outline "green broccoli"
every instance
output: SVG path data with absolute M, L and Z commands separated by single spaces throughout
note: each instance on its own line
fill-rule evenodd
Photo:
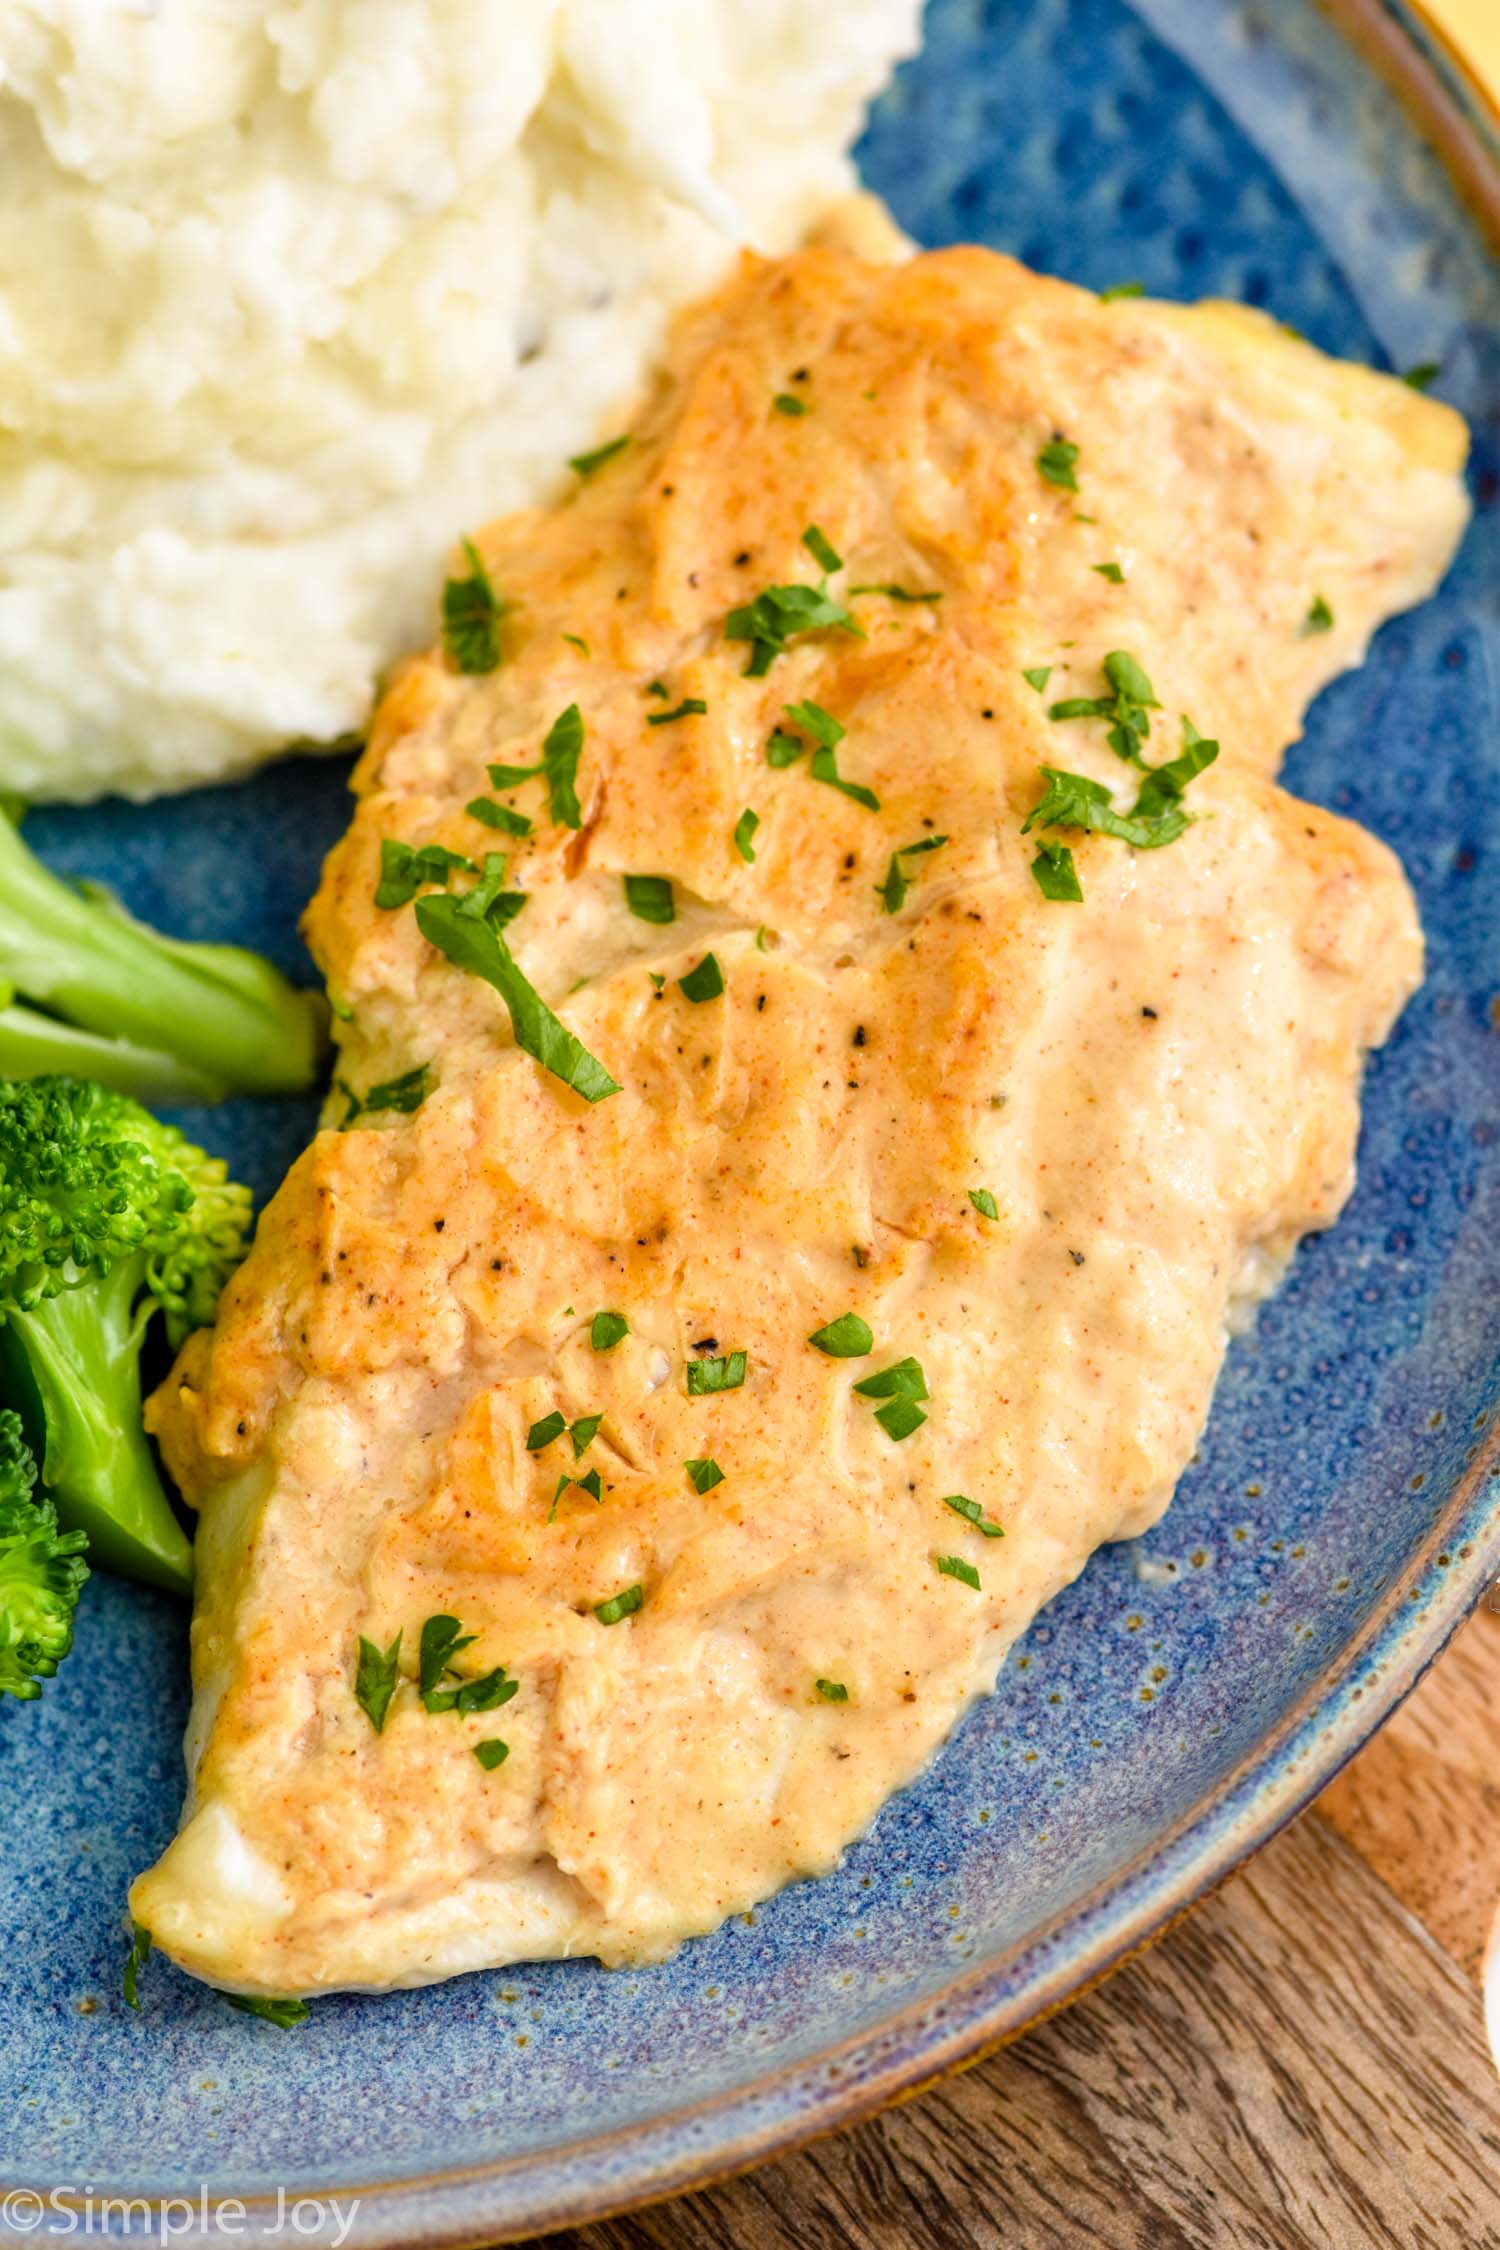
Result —
M 144 926 L 98 886 L 72 887 L 38 862 L 0 806 L 0 1071 L 12 1078 L 61 1071 L 89 1077 L 157 1102 L 218 1100 L 229 1092 L 286 1093 L 306 1088 L 318 1072 L 324 1045 L 324 1007 L 317 995 L 293 989 L 269 962 L 241 948 L 171 939 Z
M 0 1693 L 31 1701 L 41 1695 L 41 1680 L 52 1677 L 71 1646 L 75 1608 L 88 1571 L 81 1554 L 88 1543 L 83 1532 L 60 1533 L 52 1505 L 34 1494 L 36 1467 L 16 1413 L 0 1410 Z
M 211 1318 L 223 1283 L 242 1257 L 250 1215 L 249 1192 L 226 1179 L 225 1167 L 122 1094 L 92 1082 L 52 1076 L 31 1081 L 0 1080 L 0 1390 L 41 1438 L 42 1474 L 65 1526 L 85 1532 L 96 1564 L 184 1592 L 192 1579 L 192 1549 L 164 1492 L 142 1425 L 141 1347 L 155 1311 L 161 1310 L 171 1346 Z

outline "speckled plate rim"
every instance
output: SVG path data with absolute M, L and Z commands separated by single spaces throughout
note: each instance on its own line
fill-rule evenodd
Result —
M 986 2058 L 1086 1992 L 1169 1930 L 1302 1811 L 1408 1695 L 1500 1574 L 1500 1417 L 1479 1441 L 1413 1560 L 1333 1664 L 1235 1769 L 1138 1857 L 1018 1942 L 878 2025 L 736 2090 L 663 2110 L 648 2121 L 499 2161 L 382 2181 L 318 2182 L 322 2202 L 357 2203 L 349 2250 L 478 2250 L 629 2210 L 735 2175 L 858 2122 Z M 1500 254 L 1500 111 L 1419 0 L 1316 0 L 1359 57 L 1388 81 L 1496 252 Z M 276 2213 L 276 2198 L 252 2192 L 240 2196 L 251 2240 Z M 194 2250 L 220 2238 L 194 2231 L 173 2238 Z M 0 2178 L 3 2189 L 34 2185 Z M 1023 1960 L 1036 1966 L 1018 1983 Z

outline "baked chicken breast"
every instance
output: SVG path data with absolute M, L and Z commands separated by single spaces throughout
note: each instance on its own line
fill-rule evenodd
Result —
M 342 1024 L 328 1120 L 263 1216 L 251 1257 L 152 1404 L 151 1424 L 200 1522 L 189 1794 L 180 1835 L 133 1890 L 132 1912 L 189 1971 L 247 1993 L 400 1986 L 539 1955 L 645 1962 L 838 1857 L 995 1679 L 1008 1645 L 1098 1545 L 1150 1527 L 1195 1448 L 1233 1319 L 1350 1191 L 1361 1067 L 1421 973 L 1413 900 L 1389 850 L 1272 779 L 1309 700 L 1387 615 L 1433 587 L 1464 524 L 1462 425 L 1397 382 L 1328 360 L 1254 312 L 1100 300 L 973 248 L 882 266 L 823 248 L 742 272 L 678 326 L 667 371 L 628 439 L 585 461 L 560 507 L 495 524 L 455 559 L 443 642 L 389 682 L 355 781 L 359 805 L 307 918 Z

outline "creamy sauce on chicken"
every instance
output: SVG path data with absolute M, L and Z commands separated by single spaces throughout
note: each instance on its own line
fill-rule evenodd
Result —
M 1100 301 L 975 249 L 879 268 L 829 250 L 758 264 L 688 317 L 636 430 L 559 511 L 507 519 L 479 537 L 501 663 L 467 675 L 441 647 L 408 663 L 387 691 L 307 927 L 340 1008 L 343 1094 L 264 1217 L 252 1256 L 152 1407 L 169 1463 L 201 1515 L 190 1799 L 181 1836 L 133 1892 L 133 1912 L 180 1963 L 218 1983 L 274 1993 L 407 1984 L 527 1956 L 652 1960 L 796 1876 L 826 1871 L 995 1678 L 1008 1645 L 1101 1542 L 1142 1533 L 1161 1514 L 1201 1432 L 1231 1319 L 1350 1191 L 1360 1066 L 1420 976 L 1420 932 L 1392 855 L 1354 825 L 1284 795 L 1270 776 L 1308 701 L 1388 613 L 1430 590 L 1462 528 L 1462 429 L 1447 410 L 1386 379 L 1331 363 L 1251 312 Z M 425 898 L 460 897 L 503 847 L 514 965 L 619 1089 L 590 1102 L 516 1042 L 501 992 L 427 941 L 412 902 L 377 905 L 377 887 L 427 846 Z M 1166 843 L 1032 824 L 1047 766 L 1101 785 L 1122 815 L 1196 732 L 1221 746 L 1175 802 L 1192 818 Z M 424 1622 L 448 1616 L 469 1637 L 425 1705 L 417 1675 Z M 785 586 L 817 590 L 844 616 L 766 640 L 813 598 L 750 607 Z M 1081 900 L 1043 894 L 1039 846 L 1067 852 Z M 359 1649 L 390 1655 L 378 1732 Z M 566 710 L 582 719 L 569 821 Z

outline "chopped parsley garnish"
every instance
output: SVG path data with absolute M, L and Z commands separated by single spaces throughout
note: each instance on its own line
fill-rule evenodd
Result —
M 594 1352 L 605 1352 L 614 1348 L 629 1332 L 629 1323 L 625 1316 L 616 1311 L 604 1310 L 593 1315 L 590 1327 L 590 1342 Z
M 726 1355 L 695 1359 L 688 1363 L 686 1371 L 686 1388 L 689 1396 L 704 1396 L 736 1389 L 742 1386 L 746 1378 L 748 1360 L 746 1350 L 735 1350 Z
M 1031 863 L 1031 872 L 1044 897 L 1053 902 L 1081 903 L 1084 896 L 1071 849 L 1065 845 L 1041 841 L 1036 855 Z
M 488 1738 L 472 1744 L 472 1753 L 484 1771 L 491 1772 L 504 1763 L 509 1754 L 509 1745 L 501 1738 Z
M 688 1459 L 684 1465 L 689 1478 L 694 1488 L 700 1495 L 705 1494 L 724 1481 L 724 1473 L 713 1458 L 701 1457 Z
M 806 402 L 794 394 L 787 392 L 778 392 L 773 399 L 773 407 L 776 412 L 791 418 L 799 418 L 806 415 L 810 410 Z
M 460 1621 L 451 1615 L 440 1614 L 427 1618 L 422 1627 L 419 1648 L 419 1690 L 424 1697 L 438 1688 L 445 1671 L 452 1669 L 452 1659 L 476 1640 L 477 1634 L 464 1635 Z
M 751 808 L 746 808 L 740 815 L 733 832 L 733 844 L 738 855 L 748 864 L 753 864 L 756 857 L 753 840 L 760 823 L 759 815 Z
M 619 1084 L 542 1000 L 516 962 L 502 934 L 487 920 L 463 910 L 463 903 L 448 896 L 424 896 L 414 910 L 423 936 L 458 967 L 485 980 L 498 992 L 508 1012 L 516 1044 L 562 1082 L 592 1104 L 619 1092 Z
M 1021 675 L 1038 694 L 1044 692 L 1052 674 L 1053 667 L 1048 666 L 1025 669 Z
M 587 643 L 582 637 L 572 633 L 565 632 L 561 636 L 564 642 L 576 648 L 585 658 L 591 654 Z
M 1313 600 L 1305 616 L 1300 630 L 1303 638 L 1328 632 L 1333 628 L 1335 622 L 1334 613 L 1324 596 L 1319 594 Z
M 507 862 L 503 854 L 486 852 L 477 883 L 468 891 L 452 895 L 455 913 L 485 922 L 494 930 L 504 929 L 527 904 L 527 893 L 503 890 Z
M 651 726 L 662 726 L 690 716 L 706 715 L 708 707 L 706 701 L 700 698 L 689 697 L 684 699 L 674 708 L 648 715 L 647 723 Z
M 847 1703 L 849 1699 L 848 1687 L 843 1683 L 820 1677 L 815 1682 L 816 1691 L 820 1698 L 831 1703 Z
M 587 480 L 610 461 L 620 455 L 631 443 L 630 435 L 626 434 L 604 443 L 592 450 L 570 458 L 569 465 L 582 479 Z
M 573 1449 L 575 1459 L 580 1458 L 596 1436 L 603 1419 L 602 1412 L 577 1418 L 569 1427 L 568 1433 Z
M 904 904 L 912 879 L 906 872 L 901 863 L 910 857 L 935 851 L 945 845 L 948 840 L 946 834 L 921 839 L 892 853 L 884 882 L 876 888 L 886 914 L 897 914 Z
M 461 542 L 471 570 L 467 577 L 447 579 L 444 585 L 441 601 L 443 645 L 458 671 L 474 676 L 496 671 L 501 661 L 500 625 L 506 607 L 490 580 L 485 564 L 473 543 L 466 538 Z
M 1041 768 L 1048 787 L 1023 824 L 1023 835 L 1033 827 L 1074 828 L 1105 834 L 1142 849 L 1158 848 L 1180 838 L 1190 823 L 1181 801 L 1187 785 L 1218 758 L 1219 744 L 1203 737 L 1184 720 L 1185 747 L 1177 758 L 1155 767 L 1145 767 L 1136 803 L 1128 814 L 1114 811 L 1108 790 L 1102 783 L 1048 766 Z M 1047 888 L 1040 873 L 1037 882 Z
M 1042 478 L 1056 488 L 1074 493 L 1079 489 L 1075 472 L 1080 450 L 1079 446 L 1064 439 L 1059 432 L 1036 455 L 1036 467 Z
M 358 1095 L 342 1078 L 337 1081 L 338 1088 L 349 1104 L 339 1130 L 347 1129 L 359 1116 L 380 1112 L 412 1113 L 421 1107 L 429 1091 L 428 1081 L 431 1065 L 425 1062 L 396 1078 L 371 1086 L 363 1096 Z
M 989 1220 L 998 1220 L 998 1210 L 995 1197 L 990 1190 L 981 1188 L 968 1190 L 968 1199 L 979 1214 Z
M 1131 280 L 1111 286 L 1099 292 L 1099 302 L 1108 303 L 1125 299 L 1141 297 L 1144 293 L 1144 286 L 1139 280 Z
M 925 1412 L 912 1398 L 902 1397 L 893 1400 L 876 1410 L 876 1420 L 893 1441 L 900 1442 L 914 1433 L 927 1419 Z
M 1404 372 L 1400 378 L 1407 386 L 1418 392 L 1426 392 L 1442 372 L 1441 361 L 1425 361 L 1418 363 Z
M 806 1340 L 816 1349 L 833 1358 L 854 1358 L 868 1355 L 873 1350 L 873 1334 L 868 1324 L 851 1310 L 813 1333 Z
M 602 1505 L 603 1493 L 602 1480 L 598 1469 L 592 1469 L 579 1476 L 572 1476 L 565 1473 L 558 1477 L 547 1519 L 549 1524 L 555 1520 L 559 1501 L 570 1488 L 582 1488 L 597 1505 Z
M 1117 650 L 1106 655 L 1102 666 L 1111 692 L 1097 697 L 1070 697 L 1050 705 L 1047 716 L 1054 722 L 1100 717 L 1110 721 L 1107 736 L 1109 745 L 1124 762 L 1142 764 L 1142 744 L 1151 734 L 1150 710 L 1161 708 L 1151 682 L 1143 667 L 1129 652 Z
M 566 1416 L 559 1410 L 555 1410 L 531 1425 L 526 1440 L 526 1449 L 530 1452 L 538 1452 L 546 1448 L 565 1432 L 568 1426 Z
M 859 1395 L 871 1398 L 888 1398 L 900 1396 L 925 1399 L 929 1396 L 923 1371 L 915 1359 L 909 1356 L 887 1368 L 869 1376 L 853 1386 Z
M 827 576 L 842 569 L 842 561 L 819 528 L 811 524 L 804 533 L 802 542 L 826 574 L 818 587 L 798 583 L 770 586 L 748 603 L 730 610 L 725 627 L 726 637 L 751 643 L 751 656 L 746 668 L 747 676 L 763 677 L 776 657 L 784 653 L 793 636 L 834 627 L 862 638 L 864 632 L 847 608 L 827 592 Z
M 474 863 L 464 855 L 437 844 L 414 847 L 398 839 L 381 839 L 381 874 L 374 896 L 374 904 L 381 909 L 393 910 L 408 904 L 424 885 L 445 885 L 451 870 L 458 869 L 475 872 Z
M 826 573 L 835 574 L 843 568 L 842 559 L 817 524 L 811 524 L 802 533 L 802 544 Z
M 523 837 L 530 834 L 533 824 L 529 818 L 509 807 L 498 804 L 492 799 L 477 797 L 467 804 L 465 809 L 468 814 L 488 827 L 502 831 L 514 837 Z
M 575 830 L 581 827 L 581 814 L 575 783 L 585 730 L 578 704 L 572 703 L 557 717 L 544 740 L 541 759 L 531 764 L 492 763 L 487 767 L 491 783 L 498 788 L 513 787 L 544 773 L 548 783 L 551 820 Z M 511 826 L 518 814 L 499 820 L 477 810 L 482 800 L 475 800 L 465 809 L 495 826 L 503 826 L 517 834 L 529 832 L 530 822 L 521 830 Z
M 725 989 L 722 971 L 715 955 L 709 951 L 685 976 L 678 980 L 678 988 L 690 1002 L 703 1003 L 718 998 Z
M 1126 581 L 1125 573 L 1121 565 L 1116 560 L 1090 566 L 1093 571 L 1116 585 L 1123 585 Z
M 402 1631 L 398 1632 L 389 1648 L 383 1652 L 363 1635 L 359 1637 L 354 1694 L 377 1734 L 382 1732 L 398 1680 Z
M 309 2019 L 310 2012 L 306 2003 L 298 1998 L 252 1996 L 227 1993 L 223 1995 L 231 2007 L 240 2012 L 284 2030 L 295 2028 Z
M 663 876 L 626 874 L 622 879 L 627 907 L 633 916 L 645 922 L 660 925 L 671 924 L 675 919 L 676 911 L 671 881 Z
M 936 604 L 944 598 L 941 590 L 912 590 L 893 582 L 878 582 L 854 586 L 849 589 L 850 599 L 869 594 L 882 595 L 900 604 Z
M 670 700 L 670 692 L 665 682 L 657 677 L 646 684 L 643 693 L 648 696 L 654 696 L 665 702 Z
M 943 1503 L 988 1538 L 1004 1537 L 1003 1528 L 985 1515 L 978 1502 L 962 1494 L 943 1495 Z
M 465 1681 L 457 1689 L 447 1689 L 436 1686 L 424 1692 L 422 1698 L 424 1708 L 430 1715 L 443 1715 L 451 1712 L 463 1716 L 489 1712 L 508 1703 L 519 1692 L 519 1682 L 507 1676 L 505 1667 L 500 1666 L 484 1676 Z
M 581 828 L 581 814 L 575 786 L 577 772 L 585 730 L 578 704 L 568 705 L 553 723 L 543 743 L 543 764 L 548 784 L 552 820 L 573 830 Z
M 602 1625 L 611 1626 L 640 1610 L 643 1602 L 643 1586 L 637 1583 L 608 1598 L 602 1602 L 594 1605 L 594 1614 Z
M 978 1569 L 961 1557 L 934 1554 L 933 1561 L 939 1574 L 955 1579 L 976 1591 L 982 1590 Z
M 837 765 L 837 754 L 833 749 L 819 746 L 813 753 L 810 768 L 811 778 L 830 786 L 872 812 L 879 812 L 880 802 L 876 794 L 868 787 L 840 776 Z
M 150 1957 L 154 1943 L 152 1933 L 144 1926 L 132 1921 L 131 1927 L 132 1935 L 131 1946 L 122 1973 L 122 1992 L 127 2005 L 138 2014 L 141 2007 L 138 1985 L 139 1973 Z
M 923 1372 L 915 1358 L 907 1357 L 853 1385 L 857 1395 L 889 1402 L 877 1409 L 876 1419 L 891 1438 L 898 1443 L 910 1435 L 928 1419 L 918 1402 L 930 1397 Z

